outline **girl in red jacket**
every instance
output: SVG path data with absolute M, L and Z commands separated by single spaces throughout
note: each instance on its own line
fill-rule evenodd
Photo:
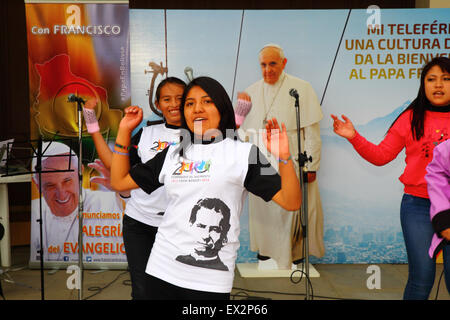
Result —
M 450 59 L 443 57 L 438 57 L 429 62 L 423 69 L 421 76 L 419 92 L 416 98 L 394 122 L 381 143 L 376 145 L 368 141 L 357 132 L 349 118 L 343 115 L 341 121 L 336 115 L 331 115 L 335 133 L 347 139 L 364 159 L 377 166 L 385 165 L 394 159 L 405 147 L 406 159 L 406 166 L 403 173 L 399 179 L 404 185 L 404 192 L 400 212 L 402 229 L 405 242 L 409 266 L 409 277 L 404 293 L 404 299 L 427 299 L 433 286 L 435 275 L 435 260 L 427 255 L 434 232 L 430 219 L 430 204 L 425 177 L 427 164 L 432 160 L 434 147 L 450 137 Z M 446 250 L 443 254 L 450 255 L 450 250 Z

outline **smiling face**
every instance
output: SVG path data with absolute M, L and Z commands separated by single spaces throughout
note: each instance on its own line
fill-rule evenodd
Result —
M 209 95 L 199 86 L 193 86 L 186 96 L 184 108 L 184 114 L 186 123 L 189 129 L 196 135 L 205 138 L 209 138 L 216 133 L 220 123 L 221 117 L 219 112 Z
M 425 90 L 425 94 L 427 98 L 433 106 L 447 106 L 450 102 L 450 73 L 443 71 L 437 64 L 429 70 L 425 76 L 424 82 Z
M 78 172 L 76 162 L 72 161 L 72 171 L 47 173 L 41 175 L 42 193 L 47 204 L 55 216 L 61 216 L 61 217 L 70 215 L 78 206 L 79 195 Z M 51 157 L 43 161 L 42 171 L 67 170 L 68 168 L 68 157 Z
M 181 123 L 181 118 L 180 109 L 182 94 L 183 96 L 184 87 L 178 84 L 171 83 L 167 83 L 161 88 L 159 101 L 154 102 L 159 110 L 162 112 L 167 124 L 179 126 Z

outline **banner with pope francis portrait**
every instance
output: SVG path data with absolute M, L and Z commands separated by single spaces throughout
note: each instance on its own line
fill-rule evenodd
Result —
M 209 76 L 219 81 L 227 91 L 234 105 L 238 94 L 263 78 L 258 53 L 266 44 L 273 43 L 282 47 L 287 61 L 284 72 L 308 82 L 316 94 L 324 117 L 319 121 L 321 142 L 320 164 L 317 168 L 317 177 L 323 214 L 322 220 L 317 219 L 312 231 L 323 240 L 324 254 L 310 257 L 312 263 L 405 263 L 407 259 L 400 223 L 399 209 L 404 186 L 397 180 L 404 168 L 404 152 L 400 153 L 396 159 L 383 167 L 375 167 L 361 158 L 347 141 L 333 133 L 331 114 L 345 115 L 352 120 L 357 130 L 370 141 L 379 143 L 391 124 L 418 94 L 421 67 L 435 56 L 449 56 L 450 42 L 448 38 L 450 9 L 380 9 L 375 6 L 364 10 L 148 10 L 130 9 L 132 102 L 143 108 L 146 120 L 160 118 L 152 109 L 148 94 L 164 76 L 174 76 L 187 81 L 193 76 Z M 237 263 L 257 262 L 256 253 L 253 249 L 249 224 L 249 209 L 245 205 L 241 218 L 240 248 Z M 267 221 L 260 221 L 267 229 L 264 235 L 277 236 L 282 233 Z M 286 108 L 295 108 L 292 98 Z M 306 98 L 300 94 L 300 108 Z M 288 95 L 288 91 L 279 94 Z
M 124 108 L 130 105 L 128 3 L 88 3 L 72 2 L 34 3 L 30 1 L 25 3 L 27 25 L 31 140 L 43 139 L 42 171 L 60 171 L 33 175 L 30 266 L 39 267 L 41 247 L 43 251 L 44 266 L 49 267 L 62 264 L 71 264 L 79 259 L 79 230 L 78 201 L 81 192 L 83 221 L 83 260 L 88 268 L 111 266 L 126 267 L 126 259 L 122 236 L 122 219 L 125 203 L 109 186 L 109 171 L 98 157 L 93 141 L 87 130 L 83 115 L 79 123 L 78 101 L 85 102 L 91 98 L 97 101 L 94 109 L 102 136 L 109 146 L 113 143 Z M 78 160 L 81 156 L 82 187 L 80 191 L 78 180 Z M 38 222 L 42 216 L 42 231 Z M 79 136 L 81 130 L 81 155 Z M 39 189 L 43 196 L 39 200 Z M 74 156 L 67 156 L 71 151 Z

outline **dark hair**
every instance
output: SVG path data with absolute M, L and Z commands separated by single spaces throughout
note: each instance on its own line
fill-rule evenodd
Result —
M 193 224 L 197 218 L 197 212 L 203 207 L 214 211 L 222 214 L 223 217 L 218 225 L 221 227 L 221 238 L 226 240 L 226 236 L 230 228 L 230 210 L 228 206 L 221 200 L 216 198 L 205 198 L 199 200 L 196 204 L 191 211 L 189 222 Z
M 168 77 L 166 78 L 160 82 L 156 90 L 155 95 L 155 99 L 158 103 L 159 102 L 160 96 L 160 92 L 163 87 L 167 84 L 174 84 L 182 86 L 184 88 L 186 87 L 186 83 L 180 79 L 175 77 Z
M 232 103 L 224 87 L 217 81 L 209 77 L 199 77 L 192 80 L 187 86 L 184 91 L 182 98 L 180 110 L 181 114 L 181 127 L 190 131 L 193 137 L 193 134 L 187 125 L 184 113 L 184 107 L 187 95 L 193 87 L 198 86 L 204 90 L 212 100 L 216 107 L 220 115 L 219 130 L 222 134 L 223 137 L 226 137 L 226 130 L 231 129 L 236 130 L 236 127 L 234 111 Z
M 425 78 L 430 69 L 435 66 L 439 66 L 442 71 L 450 73 L 450 59 L 446 57 L 435 57 L 423 67 L 420 80 L 420 85 L 417 97 L 413 101 L 394 121 L 391 125 L 389 129 L 391 128 L 401 115 L 409 110 L 412 110 L 411 123 L 411 128 L 413 139 L 418 141 L 422 138 L 424 134 L 424 130 L 425 112 L 427 108 L 431 105 L 430 101 L 427 99 L 425 91 Z

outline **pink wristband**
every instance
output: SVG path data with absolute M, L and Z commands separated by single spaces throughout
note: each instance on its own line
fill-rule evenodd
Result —
M 247 115 L 250 111 L 252 106 L 252 102 L 250 101 L 245 100 L 241 99 L 238 99 L 236 108 L 235 109 L 235 117 L 236 125 L 241 126 L 245 119 Z
M 83 108 L 83 113 L 87 129 L 89 134 L 93 133 L 101 131 L 100 130 L 96 116 L 95 111 L 92 109 Z
M 241 126 L 244 121 L 246 117 L 245 116 L 241 116 L 237 114 L 235 114 L 235 121 L 237 126 Z

